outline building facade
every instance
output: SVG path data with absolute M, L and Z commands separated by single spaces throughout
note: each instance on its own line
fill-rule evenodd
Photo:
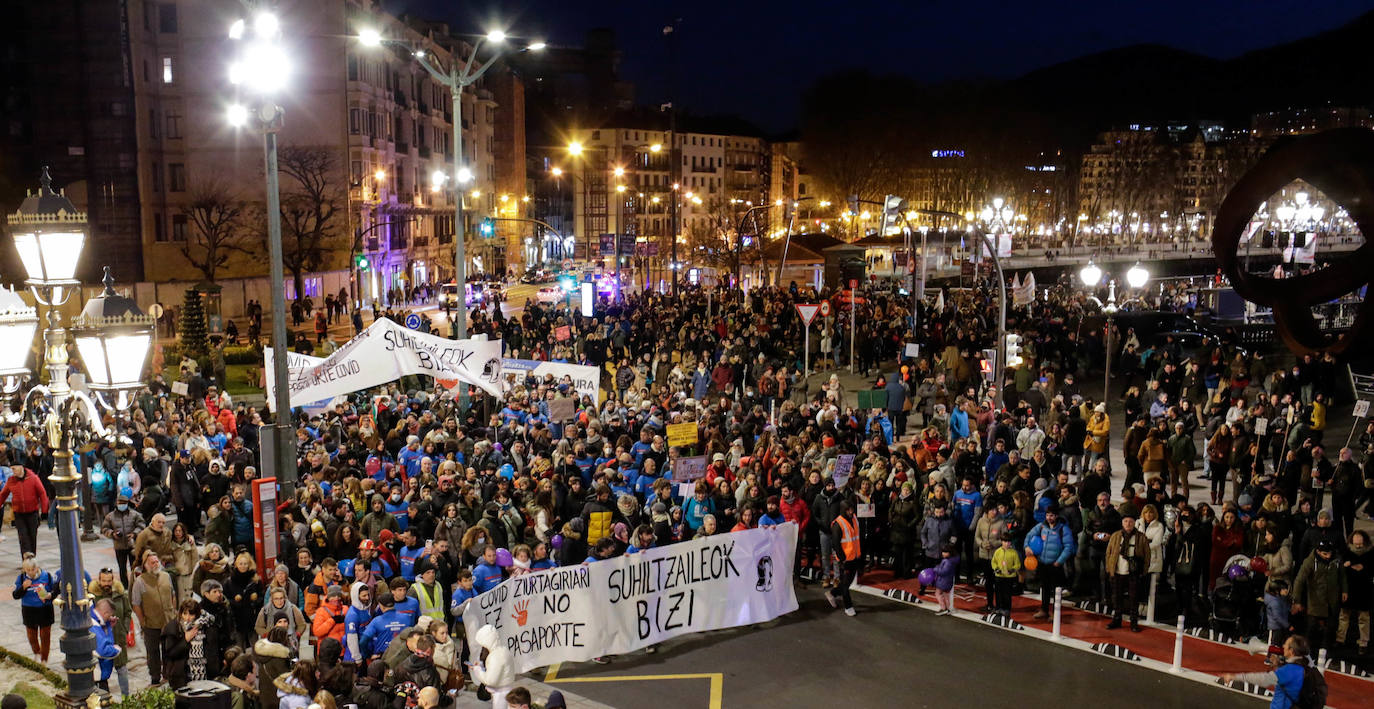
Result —
M 83 258 L 81 274 L 92 280 L 103 264 L 113 265 L 120 280 L 195 281 L 259 276 L 267 271 L 262 137 L 254 131 L 231 129 L 225 117 L 236 88 L 227 79 L 233 48 L 227 29 L 242 11 L 240 4 L 177 0 L 76 0 L 20 9 L 19 37 L 39 35 L 41 42 L 83 47 L 82 52 L 19 51 L 14 57 L 35 57 L 29 65 L 10 59 L 17 80 L 7 82 L 6 103 L 24 88 L 7 132 L 33 147 L 5 169 L 6 177 L 44 163 L 91 215 L 92 247 Z M 298 296 L 293 270 L 302 270 L 299 295 L 324 296 L 326 272 L 352 271 L 350 292 L 362 299 L 384 298 L 387 292 L 452 278 L 454 233 L 452 179 L 435 191 L 431 175 L 452 172 L 452 96 L 403 49 L 362 47 L 355 39 L 364 26 L 425 52 L 445 68 L 456 55 L 466 60 L 473 49 L 441 24 L 401 20 L 385 13 L 375 0 L 283 0 L 277 4 L 288 59 L 286 89 L 276 99 L 285 112 L 278 140 L 288 297 Z M 462 189 L 473 225 L 492 210 L 499 183 L 524 180 L 520 175 L 497 174 L 497 143 L 523 172 L 523 119 L 518 77 L 506 75 L 506 104 L 498 104 L 490 84 L 495 72 L 463 95 L 464 156 L 475 178 Z M 204 213 L 215 206 L 238 212 L 235 228 L 207 239 Z M 502 259 L 504 249 L 473 249 L 469 270 L 487 270 Z M 213 244 L 223 245 L 217 258 L 206 256 Z M 354 268 L 364 254 L 367 268 Z

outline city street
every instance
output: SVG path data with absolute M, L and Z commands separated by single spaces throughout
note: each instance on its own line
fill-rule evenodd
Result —
M 636 653 L 612 659 L 611 664 L 562 664 L 547 683 L 617 707 L 657 707 L 661 709 L 815 706 L 873 707 L 1028 706 L 1091 706 L 1108 701 L 1116 706 L 1248 708 L 1264 706 L 1257 699 L 982 625 L 933 615 L 892 601 L 854 593 L 858 615 L 852 619 L 830 607 L 815 589 L 799 593 L 800 610 L 772 623 L 696 635 L 664 642 L 655 654 Z M 1130 688 L 1132 701 L 1121 696 L 1122 688 Z

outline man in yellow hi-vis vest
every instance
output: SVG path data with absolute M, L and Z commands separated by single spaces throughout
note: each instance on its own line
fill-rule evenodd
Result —
M 832 539 L 839 541 L 831 547 L 841 566 L 841 578 L 835 588 L 826 591 L 827 601 L 834 607 L 838 608 L 842 599 L 845 614 L 852 617 L 856 615 L 849 589 L 862 565 L 862 557 L 860 545 L 858 524 L 849 501 L 840 501 L 839 512 L 831 526 L 830 532 Z

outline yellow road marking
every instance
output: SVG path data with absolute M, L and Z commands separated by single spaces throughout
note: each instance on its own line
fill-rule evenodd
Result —
M 624 681 L 650 681 L 696 679 L 709 679 L 710 683 L 709 709 L 720 709 L 722 705 L 723 689 L 723 673 L 702 673 L 646 675 L 604 676 L 567 678 L 559 678 L 558 674 L 562 663 L 556 663 L 547 670 L 544 682 L 549 683 L 559 682 L 564 683 L 594 683 Z

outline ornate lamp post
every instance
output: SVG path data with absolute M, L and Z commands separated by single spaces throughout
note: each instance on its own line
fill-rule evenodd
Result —
M 101 706 L 109 697 L 94 687 L 95 639 L 91 631 L 91 604 L 86 594 L 79 530 L 80 521 L 77 486 L 83 479 L 72 463 L 74 448 L 91 440 L 111 435 L 102 424 L 95 400 L 68 386 L 69 361 L 67 331 L 61 327 L 60 308 L 79 284 L 73 275 L 86 238 L 87 216 L 77 210 L 66 197 L 51 190 L 51 180 L 45 167 L 38 193 L 31 193 L 8 220 L 17 251 L 27 273 L 26 282 L 38 302 L 48 308 L 42 365 L 48 372 L 47 385 L 36 384 L 21 396 L 21 389 L 32 373 L 27 364 L 28 349 L 15 346 L 32 339 L 37 329 L 36 309 L 26 308 L 13 291 L 0 293 L 0 340 L 11 345 L 0 359 L 0 378 L 6 403 L 5 417 L 8 422 L 23 421 L 53 456 L 53 470 L 49 480 L 54 485 L 62 581 L 58 601 L 63 631 L 59 644 L 64 656 L 69 690 L 55 697 L 58 707 Z M 131 394 L 142 386 L 141 377 L 150 350 L 154 323 L 131 299 L 117 295 L 107 267 L 104 294 L 91 300 L 73 323 L 76 342 L 99 402 L 114 410 L 126 410 Z

